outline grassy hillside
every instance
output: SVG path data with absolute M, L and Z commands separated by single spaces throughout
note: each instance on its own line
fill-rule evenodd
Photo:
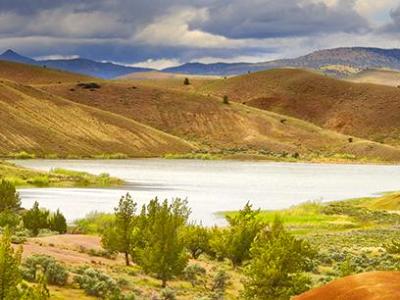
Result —
M 63 82 L 77 82 L 84 81 L 93 80 L 93 78 L 88 76 L 57 70 L 47 68 L 43 67 L 23 64 L 12 62 L 4 61 L 0 61 L 0 79 L 5 79 L 22 83 L 27 84 L 47 84 L 52 83 L 57 84 Z
M 395 145 L 400 145 L 400 89 L 391 87 L 367 84 L 357 84 L 338 80 L 314 73 L 302 70 L 288 69 L 275 70 L 255 73 L 204 84 L 199 90 L 205 94 L 211 94 L 221 97 L 227 94 L 231 100 L 259 108 L 293 116 L 313 123 L 325 128 L 347 134 Z
M 367 69 L 348 77 L 349 78 L 345 79 L 351 82 L 362 83 L 367 83 L 384 85 L 396 87 L 400 86 L 400 72 L 396 71 L 380 69 Z
M 77 104 L 43 92 L 32 87 L 9 81 L 1 80 L 0 85 L 0 124 L 1 128 L 0 141 L 0 155 L 6 155 L 24 150 L 29 153 L 34 153 L 39 156 L 43 156 L 55 154 L 59 156 L 75 155 L 80 156 L 93 156 L 105 153 L 120 153 L 132 156 L 156 156 L 172 152 L 186 152 L 191 150 L 192 146 L 183 141 L 129 119 L 107 112 Z
M 112 112 L 148 125 L 194 143 L 201 149 L 209 151 L 223 151 L 227 153 L 238 153 L 253 152 L 262 154 L 281 153 L 309 155 L 313 154 L 334 155 L 332 154 L 354 155 L 359 157 L 380 158 L 384 160 L 400 160 L 400 151 L 394 148 L 355 138 L 350 144 L 349 137 L 326 130 L 300 120 L 234 103 L 223 104 L 221 99 L 210 96 L 203 96 L 196 93 L 189 87 L 187 91 L 159 88 L 145 84 L 126 82 L 109 82 L 101 83 L 101 87 L 93 91 L 81 88 L 76 88 L 73 84 L 49 85 L 41 87 L 48 92 L 61 96 L 75 102 Z

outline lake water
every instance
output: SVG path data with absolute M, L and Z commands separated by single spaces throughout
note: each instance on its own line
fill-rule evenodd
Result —
M 400 190 L 400 166 L 378 165 L 347 165 L 256 162 L 142 159 L 133 160 L 27 160 L 14 162 L 20 165 L 36 169 L 47 170 L 54 168 L 65 168 L 73 170 L 85 171 L 95 174 L 105 172 L 129 182 L 126 187 L 115 189 L 63 189 L 57 188 L 35 189 L 20 189 L 23 206 L 27 208 L 31 207 L 34 201 L 39 201 L 41 206 L 54 210 L 58 208 L 64 213 L 69 221 L 82 217 L 92 211 L 112 212 L 122 194 L 129 192 L 140 205 L 157 196 L 161 199 L 179 197 L 188 199 L 192 212 L 191 220 L 202 221 L 204 225 L 222 224 L 223 220 L 214 214 L 219 211 L 240 209 L 248 201 L 263 209 L 281 209 L 310 200 L 339 200 L 353 197 L 372 196 L 380 192 Z

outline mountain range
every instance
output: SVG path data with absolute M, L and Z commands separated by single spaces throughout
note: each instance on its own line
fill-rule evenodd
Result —
M 196 74 L 209 75 L 235 75 L 264 70 L 287 67 L 313 69 L 319 70 L 326 74 L 341 77 L 356 73 L 362 70 L 372 68 L 376 69 L 383 68 L 398 70 L 400 69 L 400 49 L 390 49 L 370 48 L 354 47 L 352 48 L 339 48 L 322 50 L 316 51 L 307 55 L 292 59 L 284 59 L 258 63 L 235 63 L 231 64 L 221 63 L 209 64 L 193 63 L 189 63 L 176 67 L 166 69 L 162 71 L 173 73 Z
M 109 62 L 100 62 L 84 58 L 68 59 L 40 60 L 36 60 L 19 54 L 10 49 L 0 55 L 0 60 L 16 62 L 47 67 L 91 76 L 108 79 L 137 72 L 144 72 L 152 70 L 150 69 L 125 66 Z
M 400 70 L 400 49 L 389 49 L 373 48 L 354 47 L 350 48 L 340 48 L 321 50 L 313 52 L 307 55 L 291 59 L 284 59 L 258 63 L 219 63 L 207 64 L 195 62 L 187 63 L 176 67 L 166 68 L 162 72 L 183 74 L 225 76 L 245 74 L 245 73 L 278 68 L 285 68 L 290 67 L 294 68 L 313 69 L 335 77 L 346 77 L 367 69 L 385 69 Z M 109 62 L 100 62 L 83 58 L 70 59 L 36 60 L 19 54 L 12 50 L 8 50 L 0 55 L 0 60 L 10 61 L 42 66 L 107 79 L 115 78 L 134 73 L 142 72 L 155 71 L 152 69 L 126 66 Z

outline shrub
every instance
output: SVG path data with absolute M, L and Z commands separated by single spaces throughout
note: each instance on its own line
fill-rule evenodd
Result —
M 114 222 L 115 216 L 111 214 L 96 212 L 90 212 L 85 218 L 77 220 L 74 223 L 76 227 L 74 228 L 74 232 L 84 234 L 102 234 L 106 228 L 110 226 Z
M 206 274 L 206 270 L 204 268 L 197 264 L 193 264 L 186 267 L 183 272 L 184 276 L 185 279 L 189 281 L 192 285 L 194 287 L 198 284 L 199 284 L 202 278 L 203 280 Z
M 160 298 L 161 296 L 161 300 L 176 300 L 176 295 L 174 290 L 170 288 L 165 288 L 161 291 Z
M 185 78 L 184 81 L 184 85 L 190 85 L 190 83 L 189 78 Z
M 39 270 L 43 270 L 43 272 L 46 278 L 48 283 L 54 285 L 62 286 L 66 285 L 68 278 L 68 272 L 65 266 L 57 262 L 53 257 L 44 255 L 35 255 L 28 257 L 22 265 L 22 272 L 24 279 L 34 282 L 37 280 L 37 275 Z
M 99 270 L 88 267 L 82 267 L 77 270 L 78 275 L 74 276 L 74 281 L 78 284 L 80 288 L 84 290 L 87 295 L 92 296 L 98 297 L 102 299 L 116 295 L 120 295 L 120 290 L 116 282 L 113 278 Z
M 229 99 L 227 95 L 224 95 L 223 98 L 223 104 L 229 104 Z
M 212 291 L 217 293 L 219 294 L 223 294 L 225 291 L 227 284 L 228 286 L 229 280 L 229 276 L 226 272 L 225 270 L 218 270 L 218 271 L 214 277 L 213 280 Z
M 20 216 L 10 210 L 5 210 L 0 213 L 0 227 L 8 227 L 13 230 L 14 229 L 20 224 L 21 220 Z
M 0 182 L 0 212 L 9 211 L 17 212 L 20 208 L 21 202 L 19 195 L 16 191 L 15 186 L 10 182 L 6 180 L 2 179 Z
M 340 264 L 339 269 L 339 273 L 341 277 L 345 277 L 354 274 L 356 271 L 356 267 L 351 258 L 352 257 L 347 257 L 345 261 Z
M 55 231 L 61 234 L 63 234 L 67 232 L 67 223 L 65 218 L 63 214 L 58 210 L 57 209 L 56 213 L 52 214 L 49 219 L 49 229 L 53 231 Z
M 81 83 L 77 84 L 77 86 L 82 88 L 85 89 L 98 89 L 102 87 L 98 84 L 94 82 L 90 82 L 92 83 Z
M 34 159 L 36 157 L 35 154 L 28 153 L 24 151 L 23 151 L 16 153 L 12 153 L 11 156 L 15 159 Z
M 49 186 L 49 179 L 47 175 L 43 175 L 41 176 L 37 176 L 30 179 L 27 182 L 32 185 L 39 187 L 45 187 Z

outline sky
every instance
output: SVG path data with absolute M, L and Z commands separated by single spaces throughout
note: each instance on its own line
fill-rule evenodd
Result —
M 300 56 L 316 50 L 336 47 L 359 46 L 390 48 L 400 48 L 400 0 L 185 0 L 0 0 L 0 50 L 12 49 L 29 57 L 48 59 L 85 57 L 101 61 L 110 61 L 122 64 L 146 67 L 163 68 L 194 61 L 206 63 L 221 62 L 255 62 Z

